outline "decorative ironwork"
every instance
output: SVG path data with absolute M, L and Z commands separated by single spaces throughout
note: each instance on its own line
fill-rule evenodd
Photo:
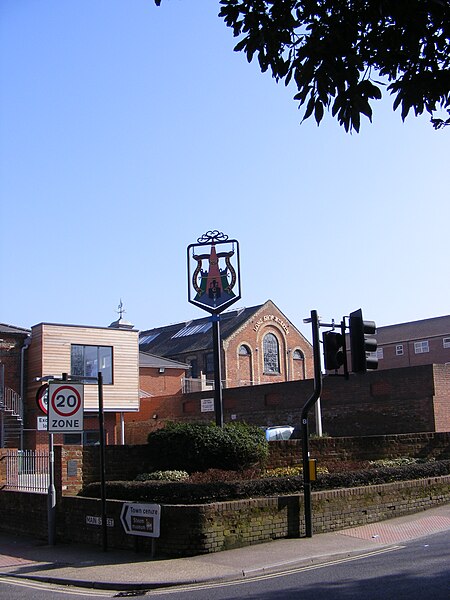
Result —
M 188 248 L 189 301 L 214 314 L 221 312 L 228 306 L 240 298 L 239 265 L 239 245 L 237 240 L 230 240 L 226 234 L 217 230 L 210 230 L 197 239 L 198 244 L 191 244 Z M 225 244 L 225 248 L 220 251 L 218 247 Z M 191 263 L 195 264 L 195 268 L 191 272 Z M 210 245 L 209 252 L 204 247 Z M 191 290 L 196 293 L 191 295 Z
M 219 242 L 223 242 L 227 241 L 229 236 L 217 230 L 212 230 L 214 231 L 208 231 L 200 237 L 196 239 L 199 244 L 213 244 Z

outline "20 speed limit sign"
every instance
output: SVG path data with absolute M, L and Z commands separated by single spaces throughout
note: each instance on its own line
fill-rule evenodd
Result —
M 53 433 L 82 432 L 83 430 L 84 388 L 83 384 L 76 384 L 60 382 L 58 383 L 49 383 L 48 422 L 48 431 Z

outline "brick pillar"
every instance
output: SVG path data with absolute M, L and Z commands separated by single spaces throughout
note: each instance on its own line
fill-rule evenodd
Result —
M 55 446 L 55 485 L 57 496 L 61 496 L 76 495 L 82 487 L 83 455 L 83 450 L 81 446 Z

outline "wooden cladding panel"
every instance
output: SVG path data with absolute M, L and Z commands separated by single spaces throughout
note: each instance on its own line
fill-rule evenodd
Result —
M 104 385 L 103 391 L 104 407 L 105 411 L 139 410 L 139 364 L 138 331 L 45 324 L 36 325 L 32 330 L 32 343 L 30 347 L 30 356 L 29 371 L 31 378 L 47 375 L 54 375 L 59 378 L 64 372 L 70 374 L 71 366 L 71 348 L 72 344 L 112 347 L 113 355 L 113 385 Z M 86 410 L 98 410 L 98 390 L 97 385 L 86 384 L 84 390 Z

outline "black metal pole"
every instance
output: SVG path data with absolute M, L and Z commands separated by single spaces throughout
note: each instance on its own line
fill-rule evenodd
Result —
M 313 347 L 314 371 L 314 389 L 313 393 L 304 406 L 301 415 L 301 431 L 304 495 L 305 533 L 306 537 L 312 537 L 313 533 L 312 524 L 311 489 L 311 483 L 309 467 L 309 441 L 308 412 L 311 407 L 320 397 L 322 386 L 322 379 L 319 328 L 319 323 L 317 311 L 311 310 L 311 316 Z
M 103 551 L 107 552 L 107 526 L 106 503 L 105 467 L 105 444 L 104 421 L 103 394 L 103 380 L 102 373 L 98 371 L 98 389 L 99 411 L 99 427 L 100 443 L 99 447 L 100 451 L 101 500 L 101 512 L 102 534 L 102 543 Z
M 221 366 L 220 328 L 220 315 L 212 315 L 213 343 L 214 371 L 214 380 L 215 384 L 214 389 L 214 404 L 216 425 L 223 428 L 223 412 L 222 389 Z

